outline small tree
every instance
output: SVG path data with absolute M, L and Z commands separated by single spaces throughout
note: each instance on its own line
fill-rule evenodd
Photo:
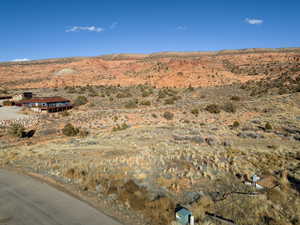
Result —
M 272 130 L 272 127 L 270 123 L 268 121 L 265 125 L 265 129 L 268 130 Z
M 240 123 L 238 121 L 234 121 L 232 125 L 233 128 L 235 128 L 239 127 Z
M 17 123 L 13 124 L 8 128 L 8 134 L 15 137 L 20 137 L 18 138 L 24 137 L 25 131 L 25 129 L 23 125 L 19 124 L 15 124 Z
M 67 136 L 75 136 L 79 133 L 79 129 L 74 127 L 72 124 L 68 123 L 69 124 L 66 124 L 64 128 L 62 130 L 63 134 Z
M 195 108 L 191 110 L 191 113 L 197 117 L 199 113 L 199 109 Z
M 220 107 L 218 105 L 214 104 L 211 104 L 209 105 L 205 108 L 208 112 L 218 114 L 216 113 L 220 113 Z
M 168 120 L 172 120 L 174 118 L 174 114 L 170 112 L 165 112 L 163 115 L 164 118 Z
M 153 91 L 152 90 L 148 90 L 147 92 L 147 90 L 143 90 L 142 93 L 142 97 L 147 97 L 151 95 L 152 93 L 153 95 Z
M 74 104 L 76 106 L 78 106 L 86 104 L 88 101 L 86 97 L 84 96 L 79 96 L 75 99 Z
M 231 99 L 233 101 L 240 101 L 241 100 L 239 96 L 232 96 Z
M 59 114 L 63 117 L 67 117 L 71 115 L 70 114 L 68 111 L 64 111 Z
M 229 102 L 228 102 L 224 104 L 223 109 L 225 112 L 231 113 L 235 113 L 236 111 L 236 107 L 233 103 Z
M 130 109 L 136 108 L 138 103 L 138 100 L 136 99 L 134 99 L 129 101 L 125 104 L 125 108 Z
M 75 93 L 76 93 L 76 91 L 75 87 L 67 87 L 64 89 L 68 91 L 66 92 L 72 94 Z
M 140 104 L 140 105 L 149 106 L 151 105 L 151 102 L 147 100 L 146 101 L 142 101 Z

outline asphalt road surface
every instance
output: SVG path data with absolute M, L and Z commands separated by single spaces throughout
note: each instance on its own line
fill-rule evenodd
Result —
M 101 213 L 89 205 L 54 188 L 31 177 L 0 169 L 0 225 L 121 225 L 120 223 Z

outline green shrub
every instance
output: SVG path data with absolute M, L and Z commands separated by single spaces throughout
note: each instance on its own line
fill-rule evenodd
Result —
M 175 102 L 174 98 L 169 98 L 165 100 L 164 104 L 166 105 L 170 105 L 175 103 Z
M 231 99 L 233 101 L 240 101 L 241 100 L 239 96 L 232 96 Z
M 219 111 L 221 111 L 219 106 L 215 104 L 211 104 L 209 105 L 204 109 L 211 113 L 215 113 L 216 114 L 221 112 Z
M 176 103 L 174 102 L 181 98 L 180 96 L 173 96 L 165 100 L 164 104 L 166 105 L 170 105 Z
M 198 116 L 199 113 L 199 109 L 195 108 L 191 110 L 191 112 L 193 115 Z
M 72 124 L 68 123 L 69 124 L 66 124 L 62 130 L 62 133 L 67 136 L 75 136 L 79 133 L 79 129 L 74 127 Z
M 85 105 L 88 101 L 86 97 L 84 96 L 79 96 L 75 99 L 74 104 L 76 106 Z
M 8 94 L 9 93 L 7 89 L 0 89 L 0 93 L 3 94 Z
M 83 93 L 87 90 L 87 87 L 82 86 L 78 88 L 80 88 L 80 91 L 78 92 Z
M 79 136 L 82 138 L 84 138 L 88 136 L 89 132 L 86 130 L 80 130 L 79 132 Z
M 64 111 L 60 113 L 61 116 L 66 117 L 70 115 L 71 114 L 67 111 Z
M 163 115 L 164 118 L 168 120 L 172 120 L 174 118 L 174 114 L 170 112 L 165 112 Z
M 138 100 L 136 99 L 134 99 L 129 101 L 125 104 L 125 108 L 130 109 L 136 108 L 138 103 Z
M 285 88 L 280 88 L 278 92 L 279 95 L 287 94 L 288 92 L 289 91 Z
M 125 130 L 126 129 L 130 127 L 128 126 L 125 122 L 121 125 L 118 124 L 117 126 L 113 127 L 112 131 L 116 132 L 117 131 Z
M 125 122 L 121 125 L 121 127 L 123 130 L 129 128 L 129 124 L 128 126 Z
M 93 89 L 90 90 L 88 95 L 91 97 L 94 97 L 99 96 L 97 92 Z
M 246 89 L 247 87 L 247 85 L 246 84 L 242 84 L 240 87 L 240 89 Z
M 233 103 L 229 102 L 226 103 L 222 106 L 224 107 L 222 107 L 225 112 L 231 113 L 235 113 L 236 111 L 236 107 Z
M 3 106 L 13 106 L 14 104 L 14 102 L 6 100 L 7 101 L 3 101 L 2 105 L 3 103 Z
M 161 98 L 165 98 L 167 96 L 176 96 L 177 92 L 175 90 L 167 88 L 163 88 L 165 89 L 160 89 L 158 95 L 159 100 Z
M 154 113 L 152 113 L 152 117 L 155 118 L 157 118 L 157 115 Z
M 132 94 L 128 91 L 124 91 L 119 93 L 115 96 L 118 98 L 127 98 L 132 97 Z
M 152 94 L 153 94 L 152 90 L 148 90 L 147 92 L 147 90 L 143 90 L 142 93 L 142 97 L 147 97 L 151 95 Z
M 25 130 L 24 126 L 20 124 L 15 123 L 11 125 L 8 129 L 8 134 L 12 136 L 21 138 L 24 137 L 25 131 Z
M 265 129 L 268 130 L 272 130 L 272 127 L 270 123 L 268 121 L 265 125 Z
M 298 84 L 294 89 L 295 92 L 300 92 L 300 84 Z
M 151 102 L 149 101 L 143 101 L 139 104 L 141 105 L 150 106 L 151 104 Z
M 232 125 L 233 128 L 235 128 L 239 127 L 240 123 L 238 121 L 234 121 Z
M 75 87 L 66 87 L 67 93 L 74 94 L 72 93 L 76 93 L 76 91 Z

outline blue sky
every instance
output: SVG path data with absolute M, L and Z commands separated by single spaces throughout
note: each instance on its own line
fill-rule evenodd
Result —
M 2 0 L 0 6 L 0 61 L 11 61 L 17 59 L 38 59 L 77 56 L 93 56 L 114 53 L 149 53 L 163 51 L 191 51 L 210 50 L 275 47 L 300 47 L 300 0 L 175 0 L 41 0 Z

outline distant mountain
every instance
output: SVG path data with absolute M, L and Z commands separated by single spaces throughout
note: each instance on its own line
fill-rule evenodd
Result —
M 269 78 L 277 78 L 284 74 L 288 73 L 292 76 L 298 75 L 300 66 L 300 48 L 261 49 L 253 48 L 251 49 L 231 50 L 227 50 L 208 52 L 164 52 L 148 54 L 113 54 L 94 57 L 81 57 L 50 59 L 21 62 L 12 62 L 0 63 L 0 85 L 4 87 L 17 88 L 29 88 L 52 87 L 96 85 L 120 85 L 124 86 L 142 84 L 146 83 L 154 86 L 161 87 L 168 86 L 172 87 L 203 86 L 210 86 L 223 85 L 238 82 L 244 83 L 250 80 L 259 80 Z

